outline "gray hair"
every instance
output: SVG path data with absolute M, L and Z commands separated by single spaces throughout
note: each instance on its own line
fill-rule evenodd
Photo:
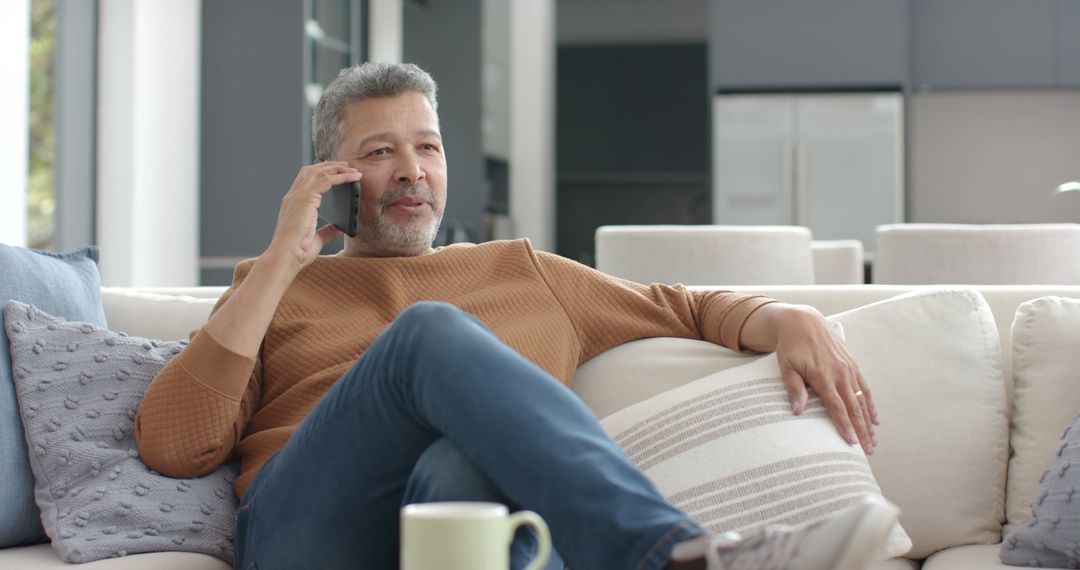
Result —
M 393 97 L 409 92 L 418 92 L 427 98 L 433 109 L 437 112 L 437 85 L 429 74 L 414 64 L 367 62 L 342 69 L 336 78 L 326 87 L 312 115 L 312 135 L 316 161 L 330 160 L 335 157 L 343 135 L 342 124 L 347 106 L 352 103 L 375 97 Z

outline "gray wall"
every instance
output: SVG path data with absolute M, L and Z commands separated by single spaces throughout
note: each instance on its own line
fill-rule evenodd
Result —
M 963 92 L 921 93 L 914 96 L 909 107 L 911 116 L 912 177 L 910 181 L 910 220 L 920 222 L 990 223 L 1080 222 L 1080 194 L 1053 195 L 1053 190 L 1060 183 L 1080 177 L 1080 91 L 1017 91 L 1004 92 Z
M 405 2 L 403 50 L 403 61 L 415 63 L 429 72 L 439 84 L 439 113 L 448 167 L 448 197 L 444 220 L 444 231 L 456 220 L 469 229 L 473 240 L 479 240 L 483 215 L 488 193 L 485 180 L 482 129 L 481 62 L 482 1 L 478 0 L 432 0 L 422 4 L 418 2 Z
M 202 13 L 203 39 L 202 47 L 200 257 L 248 257 L 260 254 L 270 242 L 282 196 L 288 189 L 305 159 L 303 134 L 304 112 L 302 63 L 303 41 L 303 3 L 293 0 L 231 0 L 227 2 L 204 1 Z M 202 284 L 228 284 L 232 268 L 204 269 L 200 272 Z

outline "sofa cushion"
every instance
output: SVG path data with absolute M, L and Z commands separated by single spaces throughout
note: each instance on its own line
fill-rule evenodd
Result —
M 35 482 L 35 498 L 41 510 L 45 529 L 62 559 L 71 562 L 84 562 L 133 553 L 164 551 L 200 552 L 231 561 L 235 502 L 233 486 L 237 468 L 230 464 L 198 479 L 172 479 L 150 471 L 139 459 L 132 423 L 147 386 L 168 360 L 181 351 L 185 342 L 164 342 L 115 333 L 87 323 L 68 322 L 13 300 L 5 308 L 5 323 L 11 346 L 14 380 L 27 439 L 31 448 L 30 460 Z
M 222 560 L 205 555 L 187 552 L 161 552 L 129 555 L 121 558 L 114 558 L 81 564 L 75 567 L 59 558 L 55 550 L 47 544 L 40 545 L 0 549 L 0 568 L 23 570 L 160 570 L 230 570 L 231 566 Z
M 941 289 L 902 295 L 831 316 L 829 320 L 843 324 L 849 346 L 872 390 L 883 424 L 876 429 L 880 443 L 869 461 L 883 494 L 901 507 L 901 522 L 914 543 L 909 557 L 919 559 L 945 547 L 963 544 L 987 544 L 1000 542 L 1008 445 L 1006 389 L 1002 370 L 999 339 L 991 313 L 979 292 Z M 638 393 L 656 394 L 647 384 L 669 385 L 672 379 L 686 378 L 686 372 L 664 352 L 676 344 L 703 342 L 671 339 L 665 342 L 639 341 L 600 355 L 579 369 L 574 384 L 579 394 L 601 395 L 600 406 L 609 409 L 613 406 L 604 401 L 626 381 L 643 385 L 632 388 Z M 653 379 L 631 370 L 627 377 L 599 377 L 595 374 L 627 369 L 613 360 L 630 361 L 638 362 L 658 360 L 669 364 L 670 370 L 651 369 Z M 711 361 L 719 365 L 731 359 L 713 354 Z M 597 400 L 585 396 L 586 403 L 597 409 Z M 691 362 L 696 371 L 704 363 Z
M 882 494 L 861 449 L 845 443 L 835 428 L 819 398 L 812 396 L 803 415 L 793 415 L 775 354 L 744 365 L 713 374 L 618 411 L 600 422 L 608 433 L 657 486 L 668 500 L 714 533 L 753 530 L 769 524 L 799 524 L 817 520 L 852 503 L 864 494 Z M 886 553 L 892 558 L 910 550 L 911 541 L 897 524 L 891 534 Z
M 868 570 L 919 570 L 921 564 L 917 561 L 904 558 L 891 558 L 873 563 L 869 566 Z
M 1059 444 L 1058 436 L 1080 411 L 1080 318 L 1080 300 L 1053 296 L 1033 300 L 1020 305 L 1016 312 L 1012 330 L 1014 396 L 1010 435 L 1013 454 L 1010 460 L 1006 507 L 1007 521 L 1004 532 L 1011 532 L 1032 517 L 1031 502 L 1036 493 L 1041 475 L 1055 455 Z
M 188 338 L 189 334 L 205 324 L 218 299 L 176 294 L 164 294 L 127 288 L 103 287 L 101 293 L 101 298 L 111 329 L 149 338 L 168 339 Z
M 901 507 L 901 521 L 915 545 L 907 556 L 918 559 L 949 546 L 968 544 L 990 544 L 1000 542 L 1008 448 L 1008 414 L 1006 380 L 1002 370 L 999 338 L 990 309 L 980 293 L 966 289 L 911 293 L 832 316 L 828 320 L 843 323 L 849 347 L 872 390 L 882 423 L 876 430 L 880 444 L 869 460 L 884 494 Z
M 999 544 L 992 545 L 973 545 L 952 547 L 936 553 L 925 560 L 922 566 L 922 570 L 1015 570 L 1015 567 L 1006 565 L 999 560 L 998 556 Z
M 742 354 L 709 342 L 666 337 L 639 340 L 615 347 L 578 366 L 572 385 L 574 392 L 586 402 L 598 418 L 603 418 L 628 406 L 717 371 L 748 363 L 754 359 L 754 355 Z
M 1080 567 L 1080 417 L 1076 418 L 1063 435 L 1055 457 L 1041 479 L 1039 489 L 1032 502 L 1033 517 L 1008 534 L 1003 542 L 1000 554 L 1002 561 L 1012 565 L 1047 567 Z
M 59 254 L 44 252 L 0 244 L 0 306 L 12 299 L 34 304 L 54 314 L 102 326 L 106 323 L 99 296 L 100 279 L 97 265 L 98 249 L 90 247 Z M 8 344 L 0 315 L 0 506 L 0 548 L 45 540 L 38 509 L 34 502 L 32 477 L 12 380 Z

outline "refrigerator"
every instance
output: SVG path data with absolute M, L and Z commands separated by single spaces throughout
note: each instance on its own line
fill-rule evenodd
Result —
M 874 249 L 874 227 L 904 221 L 903 96 L 898 92 L 829 93 L 719 94 L 713 100 L 712 188 L 713 222 L 724 225 L 797 225 L 809 227 L 815 240 L 860 239 L 868 253 Z

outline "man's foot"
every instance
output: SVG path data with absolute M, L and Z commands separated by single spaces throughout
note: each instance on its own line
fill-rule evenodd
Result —
M 820 521 L 797 527 L 782 525 L 770 526 L 752 534 L 744 535 L 732 532 L 716 536 L 703 537 L 677 545 L 669 568 L 701 568 L 710 570 L 863 570 L 881 557 L 883 547 L 899 513 L 898 508 L 879 496 L 867 495 L 854 504 Z

